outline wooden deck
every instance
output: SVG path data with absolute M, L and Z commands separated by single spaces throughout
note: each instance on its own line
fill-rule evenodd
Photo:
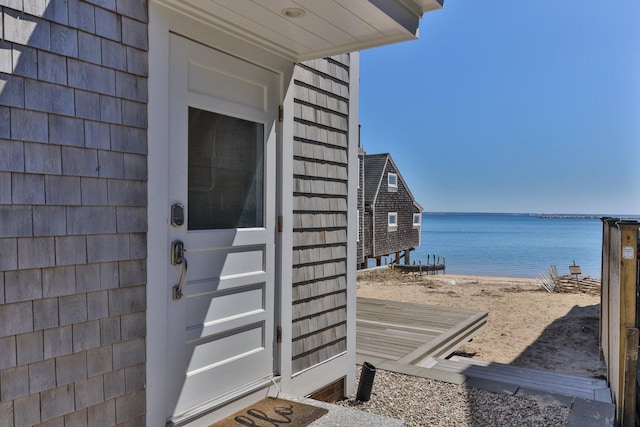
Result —
M 362 364 L 365 360 L 380 369 L 457 384 L 466 384 L 471 387 L 524 397 L 540 392 L 548 393 L 552 396 L 561 395 L 603 402 L 611 402 L 610 390 L 604 380 L 583 377 L 458 357 L 445 358 L 483 329 L 486 324 L 488 313 L 468 310 L 401 302 L 363 298 L 357 298 L 356 362 Z
M 356 351 L 358 364 L 366 360 L 375 364 L 385 361 L 389 361 L 413 365 L 419 364 L 422 360 L 432 357 L 446 357 L 484 328 L 489 313 L 462 309 L 366 298 L 357 298 Z

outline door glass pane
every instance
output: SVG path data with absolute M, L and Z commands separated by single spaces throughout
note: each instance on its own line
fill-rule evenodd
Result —
M 192 230 L 260 227 L 264 226 L 263 211 L 264 174 L 263 168 L 264 125 L 195 108 L 189 107 L 188 153 L 188 229 Z

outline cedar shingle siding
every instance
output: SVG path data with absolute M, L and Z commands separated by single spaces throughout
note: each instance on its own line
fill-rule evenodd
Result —
M 349 88 L 349 55 L 342 55 L 331 58 L 309 61 L 296 66 L 294 73 L 295 86 L 294 113 L 294 138 L 293 287 L 293 373 L 298 372 L 346 351 L 346 323 L 347 201 L 348 116 Z
M 364 197 L 364 151 L 359 148 L 358 161 L 358 169 L 359 177 L 358 175 L 357 208 L 359 214 L 357 219 L 358 223 L 358 230 L 357 251 L 356 255 L 357 259 L 356 263 L 360 266 L 365 262 L 364 251 L 365 234 L 364 231 L 364 216 L 365 212 Z
M 421 229 L 413 226 L 413 213 L 422 213 L 422 208 L 417 204 L 390 155 L 383 154 L 366 155 L 364 159 L 365 181 L 365 192 L 364 241 L 363 248 L 365 257 L 378 257 L 405 251 L 419 246 Z M 388 228 L 389 212 L 397 212 L 397 227 Z M 388 178 L 389 173 L 397 174 L 397 188 L 389 189 Z
M 145 401 L 146 220 L 147 188 L 147 7 L 145 1 L 8 1 L 0 9 L 0 157 L 0 348 L 0 425 L 13 427 L 43 424 L 65 426 L 144 425 Z

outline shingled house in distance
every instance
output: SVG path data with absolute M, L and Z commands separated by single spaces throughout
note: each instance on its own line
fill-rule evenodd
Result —
M 369 259 L 376 258 L 376 265 L 381 265 L 381 258 L 395 253 L 395 262 L 410 264 L 410 251 L 421 245 L 421 222 L 423 209 L 413 196 L 394 161 L 389 153 L 381 154 L 363 155 L 363 174 L 360 178 L 363 183 L 361 187 L 363 191 L 363 206 L 362 221 L 363 227 L 359 244 L 362 248 L 362 258 L 361 268 L 366 268 Z

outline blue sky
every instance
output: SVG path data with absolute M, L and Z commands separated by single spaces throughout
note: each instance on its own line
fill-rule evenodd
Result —
M 640 214 L 640 2 L 636 0 L 564 0 L 549 2 L 526 0 L 445 0 L 445 7 L 422 17 L 419 40 L 367 50 L 361 53 L 360 100 L 361 143 L 368 153 L 390 152 L 417 200 L 429 211 Z

